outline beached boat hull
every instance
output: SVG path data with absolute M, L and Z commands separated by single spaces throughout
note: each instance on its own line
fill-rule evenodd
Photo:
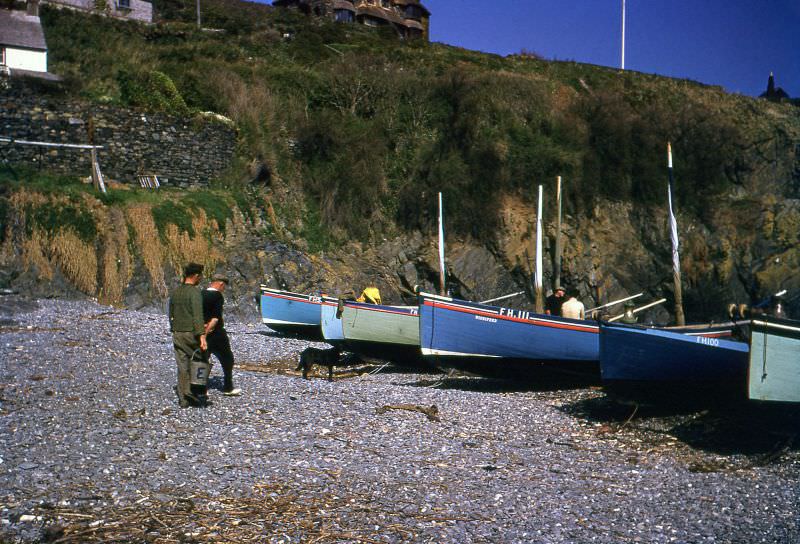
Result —
M 758 316 L 751 321 L 751 331 L 748 385 L 749 398 L 753 400 L 800 403 L 800 321 Z
M 678 392 L 688 395 L 698 393 L 712 394 L 723 396 L 743 394 L 747 370 L 748 353 L 749 349 L 747 343 L 730 339 L 730 333 L 709 330 L 706 334 L 686 334 L 679 329 L 671 330 L 607 323 L 602 323 L 600 338 L 600 362 L 603 384 L 608 390 L 634 396 Z
M 509 379 L 538 379 L 552 375 L 568 374 L 591 378 L 599 377 L 598 327 L 595 323 L 482 304 L 422 293 L 420 297 L 420 340 L 422 354 L 440 368 L 452 368 L 484 376 Z
M 270 328 L 278 332 L 299 335 L 311 339 L 322 339 L 320 316 L 320 307 L 325 297 L 307 294 L 302 294 L 267 288 L 262 285 L 260 293 L 260 307 L 262 318 L 262 322 Z
M 354 352 L 364 356 L 385 359 L 402 366 L 419 366 L 423 361 L 420 354 L 418 313 L 416 306 L 397 306 L 379 305 L 346 301 L 344 305 L 341 320 L 342 333 L 344 337 L 343 346 L 345 350 Z
M 323 338 L 328 343 L 336 347 L 343 347 L 345 339 L 343 333 L 341 316 L 337 317 L 338 305 L 338 301 L 325 299 L 320 306 L 320 324 Z

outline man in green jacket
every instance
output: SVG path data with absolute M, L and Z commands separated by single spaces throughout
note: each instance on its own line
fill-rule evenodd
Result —
M 169 302 L 169 317 L 177 366 L 177 383 L 176 392 L 178 396 L 180 406 L 184 408 L 191 405 L 202 406 L 205 392 L 192 391 L 190 371 L 192 360 L 204 360 L 203 353 L 207 348 L 203 317 L 202 298 L 198 285 L 202 276 L 203 266 L 196 263 L 190 263 L 185 266 L 182 283 L 173 292 Z

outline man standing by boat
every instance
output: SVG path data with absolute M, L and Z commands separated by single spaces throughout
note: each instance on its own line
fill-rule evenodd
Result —
M 584 304 L 577 299 L 578 293 L 576 289 L 573 288 L 568 291 L 567 300 L 561 305 L 561 313 L 562 317 L 577 319 L 585 319 L 585 309 Z
M 212 277 L 211 284 L 202 292 L 203 312 L 208 349 L 207 355 L 210 363 L 210 355 L 215 355 L 220 362 L 224 373 L 223 395 L 236 396 L 241 395 L 241 390 L 233 387 L 232 371 L 234 364 L 234 358 L 230 346 L 229 338 L 224 327 L 223 313 L 224 299 L 223 293 L 229 281 L 227 277 L 218 273 Z
M 551 315 L 561 315 L 561 308 L 564 301 L 565 289 L 558 284 L 551 295 L 546 298 L 545 305 L 545 313 Z
M 196 263 L 188 263 L 184 269 L 182 282 L 173 292 L 169 301 L 169 319 L 177 365 L 177 385 L 175 389 L 179 402 L 180 407 L 197 406 L 203 406 L 202 398 L 192 391 L 191 378 L 191 369 L 192 361 L 203 360 L 202 352 L 207 349 L 202 307 L 202 298 L 198 285 L 202 276 L 203 266 Z

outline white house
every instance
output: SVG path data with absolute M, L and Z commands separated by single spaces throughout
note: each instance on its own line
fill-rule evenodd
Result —
M 13 11 L 0 9 L 0 65 L 10 69 L 12 73 L 19 70 L 37 73 L 47 73 L 47 47 L 43 30 L 38 15 L 22 11 Z

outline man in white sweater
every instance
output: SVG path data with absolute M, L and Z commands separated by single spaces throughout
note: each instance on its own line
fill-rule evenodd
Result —
M 577 299 L 578 293 L 576 289 L 572 288 L 567 291 L 567 300 L 562 304 L 561 311 L 561 316 L 575 319 L 585 319 L 585 309 L 584 304 Z

